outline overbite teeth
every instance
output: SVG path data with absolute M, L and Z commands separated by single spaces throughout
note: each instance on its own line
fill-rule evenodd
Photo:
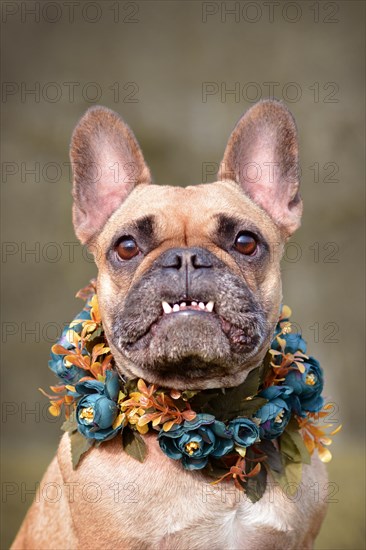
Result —
M 171 313 L 172 309 L 170 305 L 165 301 L 163 301 L 162 304 L 163 309 L 164 313 L 168 314 Z
M 192 308 L 196 309 L 198 308 L 203 311 L 206 311 L 212 313 L 214 308 L 214 301 L 210 301 L 206 303 L 202 302 L 192 301 L 187 303 L 183 301 L 178 303 L 172 304 L 172 305 L 165 301 L 162 301 L 162 306 L 164 314 L 169 314 L 173 312 L 177 312 Z

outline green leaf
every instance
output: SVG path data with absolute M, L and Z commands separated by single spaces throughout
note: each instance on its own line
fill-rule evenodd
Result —
M 246 398 L 257 394 L 260 380 L 259 375 L 260 377 L 260 368 L 258 367 L 250 371 L 250 372 L 242 385 L 241 383 L 242 388 L 240 392 L 241 398 Z
M 245 486 L 245 492 L 248 497 L 252 503 L 254 503 L 261 499 L 261 498 L 265 492 L 267 484 L 267 473 L 266 468 L 262 466 L 258 474 L 251 478 L 247 478 Z
M 66 432 L 73 432 L 77 430 L 77 424 L 75 411 L 73 411 L 73 412 L 69 417 L 69 418 L 65 420 L 60 429 Z
M 124 385 L 124 393 L 127 395 L 135 391 L 139 391 L 137 389 L 137 385 L 138 379 L 137 378 L 133 379 L 128 379 Z
M 268 400 L 264 398 L 260 397 L 255 397 L 250 400 L 246 400 L 242 402 L 237 410 L 232 412 L 233 416 L 241 416 L 250 417 L 254 415 L 256 411 L 260 409 L 264 404 L 268 402 Z
M 190 400 L 196 395 L 199 393 L 197 389 L 197 391 L 189 390 L 185 390 L 183 391 L 182 392 L 182 396 L 183 396 L 185 400 Z
M 284 431 L 279 440 L 280 444 L 281 453 L 285 455 L 289 459 L 294 462 L 301 462 L 301 455 L 296 445 L 291 436 L 288 432 Z
M 283 469 L 284 470 L 280 473 L 276 472 L 275 470 L 271 470 L 271 475 L 273 478 L 279 485 L 284 492 L 287 487 L 288 483 L 288 482 L 284 466 Z
M 104 338 L 100 341 L 105 341 L 104 331 L 102 327 L 98 327 L 92 334 L 92 336 L 91 341 L 95 340 L 95 338 L 103 337 Z
M 133 430 L 127 428 L 122 431 L 122 446 L 126 453 L 137 460 L 142 463 L 145 459 L 147 455 L 147 448 L 146 444 L 144 440 L 139 433 Z
M 285 467 L 285 470 L 288 483 L 292 485 L 292 487 L 288 489 L 290 494 L 293 496 L 296 493 L 298 485 L 301 483 L 302 477 L 302 463 L 288 462 Z M 296 487 L 293 486 L 296 485 Z
M 90 335 L 90 339 L 86 340 L 85 347 L 90 354 L 92 353 L 94 346 L 98 344 L 99 343 L 106 343 L 106 342 L 103 331 L 100 327 Z
M 72 465 L 74 470 L 76 469 L 82 455 L 88 451 L 93 445 L 93 441 L 86 438 L 77 431 L 69 434 L 71 446 Z
M 216 459 L 211 459 L 208 463 L 204 470 L 204 471 L 209 477 L 214 479 L 216 480 L 220 478 L 229 471 L 229 468 L 224 466 L 218 461 L 214 460 Z
M 271 470 L 271 475 L 273 476 L 274 480 L 278 482 L 281 488 L 287 496 L 295 496 L 297 492 L 298 487 L 301 482 L 302 478 L 302 462 L 294 462 L 288 459 L 283 455 L 284 471 L 280 474 L 273 470 Z
M 292 418 L 281 437 L 280 441 L 281 451 L 283 452 L 290 458 L 296 462 L 300 461 L 306 464 L 310 464 L 311 460 L 310 455 L 306 447 L 303 439 L 299 430 L 299 427 L 296 419 Z M 292 453 L 293 452 L 297 458 L 295 460 L 291 455 L 291 448 L 293 449 Z M 282 440 L 283 436 L 285 441 L 283 446 Z M 287 452 L 290 451 L 290 454 Z
M 198 393 L 194 395 L 190 402 L 191 406 L 194 411 L 198 411 L 203 413 L 214 414 L 215 412 L 215 402 L 221 399 L 223 394 L 217 390 L 207 390 Z
M 301 459 L 302 462 L 306 464 L 311 464 L 311 459 L 309 451 L 307 449 L 303 439 L 299 431 L 287 431 L 288 435 L 290 436 L 298 451 L 300 455 Z
M 284 472 L 284 466 L 282 460 L 281 454 L 270 440 L 262 440 L 259 446 L 260 450 L 265 453 L 267 457 L 265 461 L 266 466 L 271 470 L 276 472 L 280 474 Z
M 262 497 L 266 489 L 267 481 L 267 471 L 265 466 L 262 462 L 260 471 L 254 476 L 245 478 L 245 483 L 244 490 L 251 502 L 255 503 Z M 247 448 L 246 454 L 245 467 L 245 473 L 250 474 L 254 468 L 258 467 L 258 462 L 257 460 L 261 455 L 258 448 L 252 446 Z
M 268 351 L 266 355 L 264 358 L 262 365 L 260 365 L 259 370 L 259 383 L 262 384 L 271 370 L 272 369 L 271 365 L 272 357 L 271 355 Z
M 187 403 L 181 398 L 179 398 L 174 400 L 174 404 L 178 409 L 179 411 L 183 412 L 187 407 Z M 157 409 L 151 408 L 151 412 L 155 411 Z M 146 412 L 149 412 L 147 409 Z
M 250 416 L 264 404 L 267 400 L 256 397 L 247 401 L 247 398 L 257 395 L 259 380 L 259 367 L 249 373 L 246 380 L 241 384 L 234 388 L 230 388 L 223 390 L 210 390 L 201 392 L 192 398 L 191 405 L 194 410 L 209 414 L 213 414 L 218 420 L 228 421 L 239 415 L 244 416 Z

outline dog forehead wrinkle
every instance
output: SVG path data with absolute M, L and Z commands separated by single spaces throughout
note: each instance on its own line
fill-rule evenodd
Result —
M 228 236 L 240 230 L 244 230 L 249 231 L 259 236 L 263 240 L 263 236 L 258 226 L 249 219 L 247 217 L 234 215 L 230 216 L 221 213 L 214 216 L 217 221 L 217 232 Z
M 265 237 L 269 234 L 272 240 L 277 240 L 277 231 L 275 225 L 269 217 L 261 208 L 254 204 L 234 182 L 225 181 L 209 184 L 203 184 L 184 188 L 178 187 L 141 184 L 134 189 L 120 207 L 111 217 L 102 232 L 100 243 L 105 242 L 114 235 L 116 226 L 130 219 L 132 212 L 136 219 L 152 216 L 156 219 L 155 230 L 158 238 L 164 235 L 164 239 L 173 241 L 176 239 L 186 245 L 190 245 L 184 236 L 188 236 L 197 243 L 211 240 L 209 234 L 215 232 L 215 215 L 225 212 L 229 216 L 250 219 L 257 225 L 263 228 Z
M 140 237 L 147 238 L 151 239 L 154 235 L 156 223 L 156 216 L 152 215 L 145 215 L 138 218 L 130 220 L 127 224 L 121 226 L 117 231 L 114 236 L 112 241 L 113 243 L 119 238 L 124 235 L 138 233 Z
M 153 216 L 145 216 L 135 221 L 137 222 L 135 222 L 137 228 L 140 233 L 144 233 L 145 235 L 149 236 L 153 233 L 155 217 Z

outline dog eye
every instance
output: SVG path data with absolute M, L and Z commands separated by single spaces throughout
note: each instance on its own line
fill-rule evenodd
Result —
M 237 251 L 244 255 L 253 255 L 257 248 L 257 241 L 254 235 L 247 231 L 242 231 L 236 237 L 234 245 Z
M 123 260 L 129 260 L 139 254 L 140 250 L 136 242 L 133 238 L 129 236 L 125 236 L 120 239 L 116 245 L 115 249 L 119 257 Z

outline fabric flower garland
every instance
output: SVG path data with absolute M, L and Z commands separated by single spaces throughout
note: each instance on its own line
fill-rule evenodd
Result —
M 58 416 L 64 407 L 66 420 L 62 428 L 70 434 L 73 464 L 76 468 L 82 454 L 92 446 L 122 435 L 124 450 L 142 462 L 146 456 L 146 446 L 142 435 L 155 430 L 161 450 L 169 458 L 179 461 L 186 470 L 203 470 L 217 482 L 232 478 L 237 487 L 244 490 L 254 503 L 264 492 L 268 472 L 285 488 L 289 469 L 293 480 L 295 471 L 300 483 L 302 463 L 309 463 L 311 455 L 316 448 L 322 461 L 330 461 L 331 455 L 327 447 L 331 441 L 325 430 L 332 425 L 323 423 L 332 408 L 324 403 L 322 392 L 324 383 L 323 372 L 317 360 L 306 355 L 306 343 L 299 334 L 292 333 L 289 319 L 291 312 L 287 306 L 283 306 L 272 344 L 262 365 L 250 372 L 245 382 L 236 388 L 195 391 L 181 391 L 149 385 L 143 380 L 123 380 L 116 372 L 112 355 L 105 339 L 99 311 L 94 280 L 76 296 L 86 299 L 86 306 L 71 324 L 64 330 L 58 343 L 52 347 L 49 367 L 59 377 L 60 385 L 50 387 L 55 394 L 49 395 L 51 415 Z

